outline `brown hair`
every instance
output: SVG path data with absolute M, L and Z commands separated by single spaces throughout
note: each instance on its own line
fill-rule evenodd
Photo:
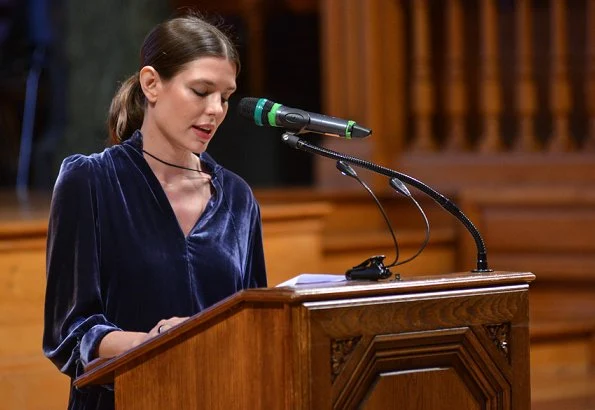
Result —
M 140 55 L 140 67 L 152 66 L 164 80 L 169 80 L 182 70 L 184 65 L 201 57 L 223 57 L 236 65 L 236 76 L 240 70 L 240 62 L 237 50 L 230 39 L 222 30 L 195 14 L 189 14 L 184 16 L 172 18 L 156 26 L 145 38 Z M 135 130 L 140 128 L 143 122 L 145 106 L 145 98 L 139 80 L 139 73 L 137 72 L 123 82 L 112 100 L 108 116 L 109 141 L 113 144 L 117 144 L 129 138 Z

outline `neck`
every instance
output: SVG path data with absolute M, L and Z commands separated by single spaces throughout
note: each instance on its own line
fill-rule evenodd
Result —
M 143 149 L 143 152 L 150 157 L 155 160 L 164 165 L 179 169 L 190 171 L 198 172 L 202 172 L 200 169 L 200 165 L 201 164 L 197 163 L 197 168 L 193 168 L 179 165 L 166 161 L 150 153 Z
M 152 133 L 143 126 L 140 131 L 143 136 L 142 148 L 146 159 L 154 173 L 163 181 L 168 181 L 182 177 L 191 177 L 195 176 L 202 171 L 199 157 L 189 150 L 173 145 L 164 137 L 158 138 L 154 136 L 161 134 Z

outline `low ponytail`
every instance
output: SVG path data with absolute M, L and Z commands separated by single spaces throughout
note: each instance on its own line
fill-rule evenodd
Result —
M 139 73 L 137 72 L 122 83 L 111 103 L 108 116 L 109 143 L 112 145 L 120 143 L 131 137 L 132 133 L 141 127 L 143 121 L 144 115 L 145 98 L 140 85 L 139 77 Z
M 236 77 L 240 70 L 240 63 L 238 51 L 228 36 L 220 29 L 204 20 L 198 15 L 189 14 L 168 20 L 158 25 L 147 35 L 141 49 L 139 67 L 151 66 L 156 70 L 161 80 L 166 81 L 171 79 L 184 68 L 186 64 L 199 58 L 206 57 L 224 58 L 233 64 L 236 69 Z M 108 118 L 109 142 L 113 144 L 119 144 L 132 136 L 133 132 L 141 127 L 143 122 L 146 103 L 137 72 L 123 83 L 114 97 L 110 107 Z

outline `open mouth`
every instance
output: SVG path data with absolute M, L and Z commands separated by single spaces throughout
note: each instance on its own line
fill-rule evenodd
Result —
M 209 135 L 212 133 L 212 128 L 208 127 L 194 126 L 192 127 L 194 128 L 205 133 Z

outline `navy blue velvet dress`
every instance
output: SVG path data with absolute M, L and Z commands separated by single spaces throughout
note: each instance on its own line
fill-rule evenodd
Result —
M 212 176 L 213 194 L 204 212 L 186 238 L 183 233 L 162 187 L 143 157 L 142 150 L 142 135 L 137 131 L 128 141 L 90 156 L 74 155 L 64 160 L 54 189 L 49 222 L 47 257 L 47 282 L 43 347 L 44 353 L 64 373 L 73 378 L 81 374 L 85 365 L 94 358 L 101 338 L 111 331 L 120 330 L 148 332 L 162 318 L 191 316 L 243 289 L 266 286 L 266 279 L 259 207 L 248 185 L 240 177 L 220 166 L 206 152 L 200 155 L 203 166 Z M 71 388 L 69 409 L 114 409 L 114 395 L 109 386 L 95 386 L 81 389 Z

